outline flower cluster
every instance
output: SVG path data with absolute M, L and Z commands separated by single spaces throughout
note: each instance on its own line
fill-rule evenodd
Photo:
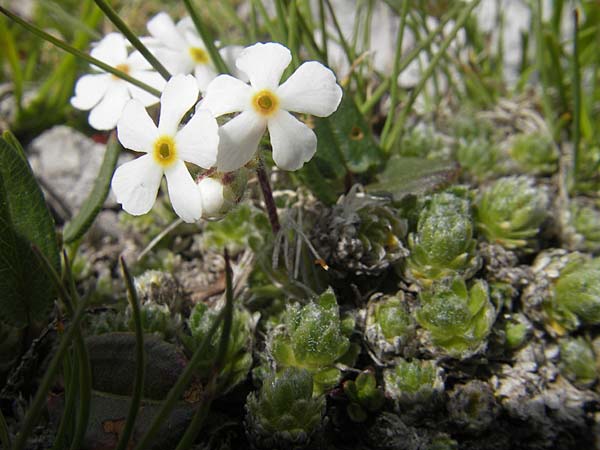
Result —
M 305 62 L 280 86 L 280 79 L 292 60 L 290 50 L 278 43 L 258 43 L 246 48 L 233 46 L 221 48 L 220 54 L 233 75 L 218 75 L 205 44 L 188 17 L 175 24 L 167 14 L 160 13 L 147 23 L 150 36 L 141 39 L 172 76 L 166 83 L 137 50 L 129 55 L 125 38 L 117 33 L 110 33 L 92 49 L 92 56 L 161 91 L 158 127 L 145 109 L 160 100 L 128 82 L 102 71 L 84 76 L 78 80 L 71 103 L 77 109 L 90 110 L 89 124 L 98 130 L 110 130 L 116 126 L 118 139 L 125 148 L 146 154 L 119 167 L 113 176 L 112 187 L 118 201 L 128 213 L 135 215 L 145 214 L 153 207 L 162 178 L 165 174 L 170 200 L 176 213 L 186 222 L 193 222 L 202 217 L 219 217 L 231 203 L 231 197 L 240 198 L 235 174 L 225 176 L 221 174 L 238 171 L 254 157 L 265 131 L 269 131 L 275 165 L 284 170 L 297 170 L 315 154 L 317 146 L 316 134 L 289 111 L 326 118 L 338 108 L 343 93 L 332 71 L 316 61 Z M 208 171 L 194 180 L 186 164 L 190 163 Z M 240 113 L 219 127 L 215 118 L 232 113 Z

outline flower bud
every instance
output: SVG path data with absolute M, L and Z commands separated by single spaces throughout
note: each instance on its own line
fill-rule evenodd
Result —
M 218 219 L 222 217 L 232 208 L 239 203 L 245 191 L 247 183 L 247 171 L 244 167 L 234 172 L 222 173 L 216 172 L 202 178 L 198 181 L 197 186 L 200 191 L 202 200 L 202 217 L 206 219 Z

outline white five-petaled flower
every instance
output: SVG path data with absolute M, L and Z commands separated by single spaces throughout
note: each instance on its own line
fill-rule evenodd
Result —
M 157 103 L 159 99 L 138 87 L 104 71 L 98 73 L 83 75 L 75 84 L 75 95 L 71 99 L 71 103 L 75 108 L 83 110 L 91 110 L 88 120 L 91 126 L 98 130 L 108 130 L 115 127 L 126 103 L 132 98 L 139 100 L 145 107 Z M 164 87 L 165 81 L 159 74 L 154 71 L 138 51 L 128 55 L 126 39 L 119 33 L 110 33 L 97 43 L 91 52 L 91 56 L 122 71 L 143 82 L 160 90 Z
M 305 113 L 324 118 L 336 110 L 342 98 L 342 89 L 337 85 L 334 73 L 317 61 L 304 62 L 283 84 L 279 85 L 282 74 L 291 61 L 291 53 L 285 46 L 275 43 L 258 43 L 245 49 L 236 61 L 237 68 L 246 74 L 250 81 L 249 85 L 231 76 L 221 74 L 208 85 L 205 98 L 200 104 L 200 108 L 207 108 L 217 117 L 229 113 L 242 112 L 220 128 L 220 143 L 217 158 L 217 169 L 224 172 L 236 170 L 246 164 L 254 155 L 264 132 L 268 127 L 273 153 L 273 158 L 277 166 L 286 170 L 297 170 L 315 154 L 317 143 L 316 135 L 311 129 L 288 112 Z
M 208 84 L 217 76 L 217 72 L 204 43 L 197 31 L 190 17 L 186 17 L 175 24 L 167 13 L 160 12 L 148 22 L 147 27 L 152 37 L 144 41 L 171 74 L 194 74 L 201 92 L 204 92 Z M 242 50 L 241 46 L 230 46 L 222 48 L 220 54 L 226 63 L 233 62 Z
M 217 120 L 207 111 L 199 109 L 180 130 L 179 125 L 186 112 L 196 104 L 199 92 L 195 78 L 190 75 L 175 75 L 167 83 L 161 97 L 161 106 L 158 128 L 154 123 L 140 101 L 132 100 L 126 105 L 117 127 L 117 137 L 124 147 L 147 154 L 124 164 L 116 170 L 112 180 L 112 188 L 124 210 L 133 215 L 146 214 L 153 206 L 163 174 L 166 176 L 170 200 L 176 213 L 186 222 L 192 222 L 199 219 L 202 214 L 202 200 L 201 195 L 184 162 L 189 162 L 207 169 L 215 164 L 219 138 Z

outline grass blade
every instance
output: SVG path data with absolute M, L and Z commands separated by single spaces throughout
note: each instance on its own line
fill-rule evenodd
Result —
M 201 19 L 193 5 L 191 0 L 183 0 L 185 6 L 188 12 L 210 55 L 211 59 L 220 73 L 226 74 L 230 73 L 229 69 L 222 58 L 214 43 L 214 39 Z
M 225 309 L 223 309 L 194 353 L 186 368 L 179 378 L 176 384 L 172 387 L 160 409 L 154 418 L 147 432 L 139 441 L 134 450 L 145 450 L 150 447 L 152 440 L 156 435 L 172 410 L 176 403 L 187 387 L 196 373 L 198 364 L 206 357 L 207 348 L 213 335 L 218 328 L 225 315 Z
M 108 3 L 104 0 L 94 0 L 97 6 L 103 11 L 106 16 L 115 26 L 142 55 L 163 78 L 168 81 L 171 77 L 171 74 L 139 39 Z
M 468 7 L 464 8 L 457 20 L 453 28 L 441 45 L 439 50 L 433 58 L 431 62 L 422 75 L 418 84 L 413 90 L 410 97 L 399 118 L 392 129 L 387 140 L 382 146 L 385 152 L 389 153 L 395 141 L 400 137 L 403 130 L 405 122 L 418 96 L 425 86 L 426 83 L 433 73 L 441 59 L 445 56 L 446 51 L 456 36 L 460 29 L 468 19 L 472 11 L 480 2 L 480 0 L 473 0 Z
M 217 379 L 220 371 L 224 363 L 229 343 L 233 318 L 233 293 L 231 264 L 227 250 L 224 250 L 225 266 L 226 292 L 226 303 L 223 309 L 224 313 L 223 326 L 216 357 L 211 372 L 211 376 L 204 391 L 201 403 L 184 435 L 175 450 L 187 450 L 192 446 L 200 431 L 210 408 L 213 399 L 218 393 Z
M 9 449 L 10 447 L 10 437 L 7 424 L 4 416 L 0 408 L 0 444 L 1 442 L 3 448 Z
M 161 93 L 158 89 L 156 89 L 105 63 L 72 46 L 65 42 L 47 33 L 36 26 L 24 20 L 17 15 L 11 12 L 0 5 L 0 12 L 32 33 L 41 38 L 49 42 L 67 52 L 98 67 L 103 70 L 140 88 L 157 97 L 160 97 Z
M 578 35 L 579 21 L 578 9 L 574 9 L 573 14 L 573 34 L 572 77 L 573 103 L 573 121 L 572 125 L 573 153 L 572 170 L 570 184 L 573 185 L 577 182 L 577 174 L 580 157 L 581 125 L 581 79 L 579 59 Z
M 133 278 L 128 269 L 123 256 L 120 261 L 123 274 L 133 315 L 136 338 L 136 371 L 131 402 L 124 428 L 120 436 L 116 450 L 124 450 L 129 447 L 129 440 L 134 428 L 135 421 L 140 407 L 144 385 L 145 371 L 145 357 L 144 340 L 139 302 Z
M 63 239 L 66 244 L 70 243 L 82 237 L 87 231 L 100 211 L 108 195 L 112 178 L 122 147 L 118 141 L 114 132 L 113 132 L 108 142 L 104 158 L 93 188 L 75 217 L 65 226 L 63 233 Z

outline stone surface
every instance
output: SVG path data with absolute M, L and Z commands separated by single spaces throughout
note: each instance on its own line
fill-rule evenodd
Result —
M 97 143 L 81 133 L 67 126 L 56 126 L 42 134 L 32 141 L 28 148 L 29 162 L 45 193 L 47 200 L 56 213 L 65 221 L 74 215 L 81 207 L 91 190 L 96 180 L 104 156 L 106 145 Z M 105 206 L 116 206 L 114 195 L 110 192 Z M 123 155 L 121 159 L 129 159 L 128 155 Z

